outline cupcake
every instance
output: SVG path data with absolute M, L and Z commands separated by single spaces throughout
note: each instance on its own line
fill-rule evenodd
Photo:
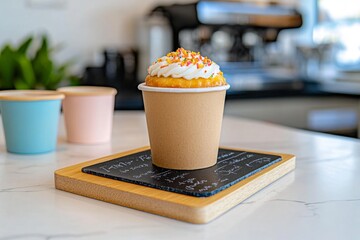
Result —
M 209 167 L 216 164 L 219 145 L 221 128 L 226 91 L 229 87 L 218 65 L 206 57 L 194 52 L 179 48 L 175 52 L 171 52 L 165 56 L 161 57 L 148 68 L 148 75 L 145 80 L 138 88 L 142 91 L 152 158 L 152 163 L 158 167 L 181 170 L 195 170 Z
M 222 72 L 217 64 L 206 57 L 201 56 L 199 52 L 188 51 L 183 48 L 178 48 L 175 52 L 171 52 L 165 56 L 161 57 L 148 68 L 148 75 L 145 80 L 147 86 L 158 87 L 181 88 L 198 88 L 209 87 L 222 86 L 227 84 Z

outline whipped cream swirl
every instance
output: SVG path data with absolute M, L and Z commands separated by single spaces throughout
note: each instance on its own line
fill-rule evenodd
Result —
M 202 57 L 199 53 L 188 51 L 180 47 L 176 52 L 172 52 L 165 56 L 160 58 L 155 62 L 148 68 L 148 74 L 151 76 L 163 77 L 182 78 L 189 80 L 193 79 L 202 78 L 208 79 L 214 77 L 220 73 L 220 69 L 217 64 L 206 57 Z

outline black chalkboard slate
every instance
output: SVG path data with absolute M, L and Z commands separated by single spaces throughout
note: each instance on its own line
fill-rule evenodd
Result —
M 82 172 L 113 179 L 137 184 L 145 186 L 173 192 L 199 197 L 206 197 L 211 196 L 239 182 L 277 162 L 282 161 L 280 156 L 224 149 L 219 149 L 217 164 L 209 168 L 198 170 L 171 170 L 158 167 L 151 163 L 151 155 L 150 150 L 140 152 L 97 164 L 83 168 Z

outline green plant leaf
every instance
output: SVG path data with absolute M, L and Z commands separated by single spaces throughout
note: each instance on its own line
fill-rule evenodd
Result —
M 14 85 L 15 89 L 21 90 L 25 89 L 29 89 L 33 88 L 24 81 L 25 80 L 19 79 L 15 79 L 14 81 Z
M 0 89 L 6 89 L 5 80 L 3 80 L 0 76 Z
M 42 52 L 50 53 L 49 52 L 48 43 L 48 39 L 46 35 L 43 35 L 42 38 L 42 43 L 39 50 Z
M 8 45 L 5 45 L 0 54 L 0 76 L 2 80 L 2 87 L 5 88 L 12 88 L 13 86 L 13 80 L 15 73 L 16 62 L 15 58 L 17 53 Z
M 48 52 L 44 52 L 41 50 L 39 50 L 38 55 L 37 53 L 34 59 L 33 58 L 32 64 L 36 78 L 38 85 L 44 85 L 46 86 L 50 80 L 50 76 L 52 73 L 54 68 L 54 64 L 49 57 Z
M 5 45 L 0 51 L 0 88 L 9 88 L 26 89 L 37 88 L 56 89 L 61 82 L 66 80 L 73 85 L 77 85 L 80 79 L 69 74 L 69 68 L 73 63 L 73 61 L 69 61 L 63 64 L 57 64 L 53 59 L 53 54 L 62 47 L 61 45 L 55 46 L 50 46 L 47 36 L 43 35 L 41 38 L 41 43 L 35 50 L 34 54 L 31 58 L 28 54 L 29 50 L 37 37 L 29 36 L 22 41 L 16 48 L 11 45 Z
M 56 89 L 60 83 L 61 82 L 67 78 L 68 74 L 68 68 L 71 66 L 72 62 L 73 61 L 69 61 L 59 66 L 54 66 L 52 70 L 51 74 L 48 79 L 45 83 L 46 88 L 51 89 Z
M 58 67 L 58 71 L 65 72 L 67 72 L 69 67 L 73 64 L 73 61 L 68 61 L 64 63 Z
M 62 80 L 63 76 L 62 76 L 58 74 L 52 74 L 49 79 L 49 81 L 46 86 L 47 89 L 52 89 L 52 90 L 56 89 L 59 84 Z
M 76 76 L 73 75 L 69 77 L 69 81 L 71 86 L 76 86 L 80 84 L 80 78 Z
M 21 77 L 27 85 L 31 87 L 34 86 L 35 86 L 36 82 L 35 76 L 34 74 L 33 67 L 29 59 L 23 54 L 19 54 L 17 58 L 17 61 Z
M 22 54 L 26 54 L 33 40 L 33 37 L 31 36 L 27 38 L 26 38 L 20 45 L 17 51 L 18 51 L 18 53 Z

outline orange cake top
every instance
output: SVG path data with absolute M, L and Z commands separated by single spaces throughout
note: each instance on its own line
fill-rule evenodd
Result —
M 171 52 L 155 61 L 148 69 L 148 75 L 146 79 L 146 86 L 165 87 L 189 88 L 204 87 L 208 87 L 226 85 L 226 81 L 218 65 L 206 57 L 201 56 L 200 53 L 193 52 L 179 47 L 175 52 Z

